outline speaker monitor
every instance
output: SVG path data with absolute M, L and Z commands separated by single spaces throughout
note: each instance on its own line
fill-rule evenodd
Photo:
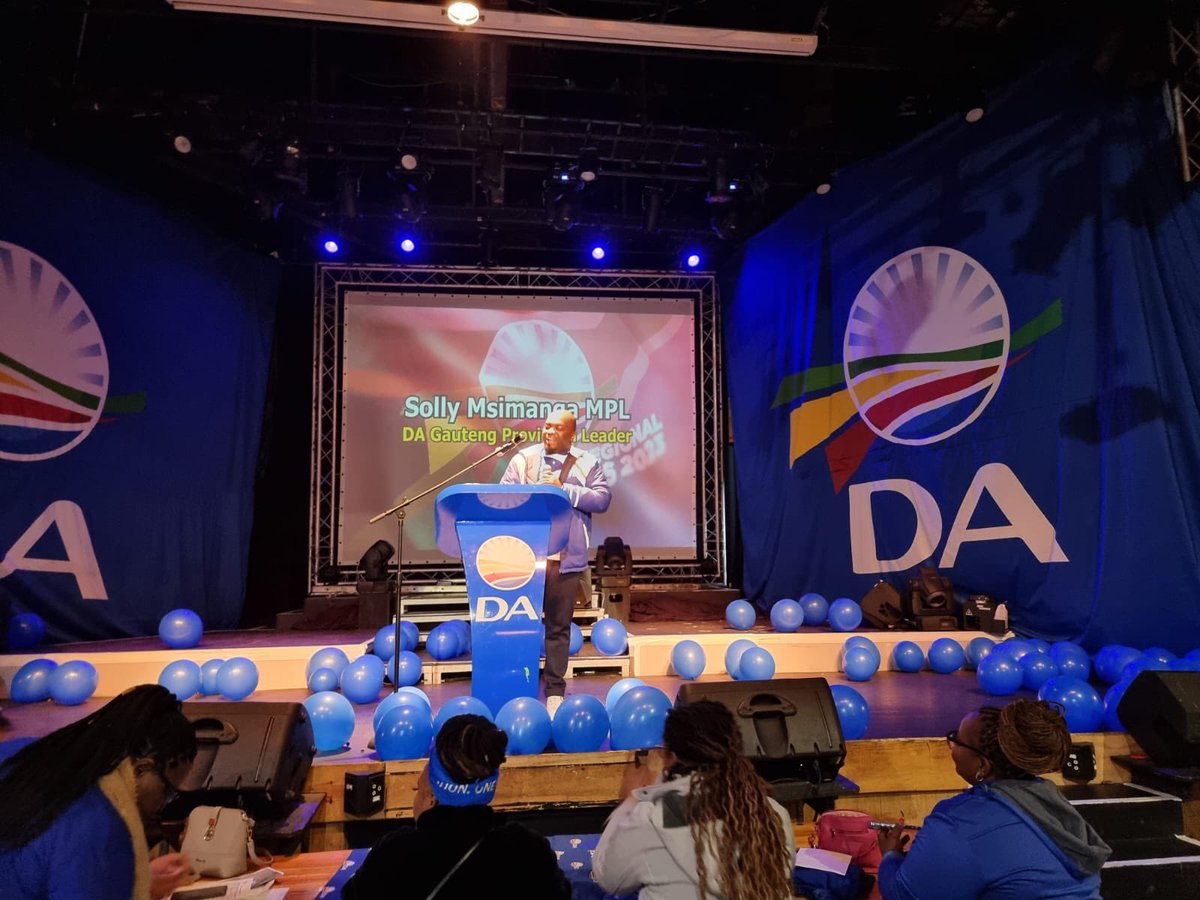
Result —
M 194 803 L 244 807 L 257 817 L 270 818 L 284 814 L 290 804 L 299 798 L 316 751 L 311 724 L 305 708 L 298 702 L 186 702 L 182 710 L 196 728 L 198 750 L 196 759 L 184 783 L 179 786 Z
M 680 689 L 676 705 L 708 700 L 719 702 L 732 712 L 742 736 L 744 751 L 760 775 L 770 784 L 777 799 L 786 800 L 830 795 L 838 792 L 833 786 L 846 757 L 842 731 L 829 685 L 824 678 L 798 678 L 761 681 L 684 683 Z
M 1200 672 L 1180 671 L 1143 671 L 1129 685 L 1117 709 L 1117 715 L 1133 738 L 1157 765 L 1170 767 L 1185 767 L 1200 766 Z

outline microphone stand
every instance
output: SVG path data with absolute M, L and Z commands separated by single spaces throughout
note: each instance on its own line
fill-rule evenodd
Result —
M 403 598 L 402 591 L 403 569 L 404 529 L 407 507 L 431 493 L 443 487 L 474 468 L 516 447 L 519 442 L 514 439 L 497 447 L 485 456 L 473 462 L 412 498 L 402 497 L 399 503 L 369 519 L 369 524 L 374 524 L 391 515 L 395 515 L 397 522 L 397 571 L 395 585 L 395 596 L 394 647 L 392 671 L 393 693 L 398 692 L 398 665 L 396 661 L 401 648 L 401 623 L 403 612 Z

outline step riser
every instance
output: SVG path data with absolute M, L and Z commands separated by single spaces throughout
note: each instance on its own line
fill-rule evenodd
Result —
M 1134 802 L 1115 801 L 1104 803 L 1074 804 L 1075 808 L 1110 845 L 1114 840 L 1137 839 L 1173 836 L 1183 832 L 1182 803 L 1170 800 L 1153 800 Z
M 1186 900 L 1200 896 L 1200 858 L 1194 863 L 1177 863 L 1153 866 L 1133 866 L 1117 868 L 1105 868 L 1101 874 L 1101 897 L 1105 900 L 1140 900 L 1147 897 L 1156 900 Z

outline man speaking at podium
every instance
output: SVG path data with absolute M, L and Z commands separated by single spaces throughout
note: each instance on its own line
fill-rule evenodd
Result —
M 589 565 L 592 514 L 606 512 L 611 500 L 611 493 L 600 460 L 585 450 L 571 448 L 576 432 L 576 416 L 566 408 L 550 412 L 544 423 L 541 443 L 522 450 L 511 459 L 501 480 L 501 484 L 545 484 L 563 488 L 571 503 L 572 511 L 568 542 L 561 552 L 548 557 L 543 606 L 546 652 L 543 679 L 547 708 L 552 718 L 563 701 L 573 609 L 582 573 Z

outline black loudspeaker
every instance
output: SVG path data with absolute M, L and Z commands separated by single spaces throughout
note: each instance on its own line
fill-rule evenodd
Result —
M 761 777 L 770 784 L 777 800 L 805 800 L 838 795 L 837 776 L 845 760 L 845 747 L 842 731 L 829 685 L 822 677 L 761 681 L 684 683 L 679 690 L 677 706 L 706 699 L 719 702 L 732 712 L 741 732 L 744 751 Z
M 1178 671 L 1142 671 L 1129 685 L 1117 709 L 1118 717 L 1133 738 L 1157 765 L 1169 767 L 1185 767 L 1200 766 L 1200 672 Z
M 893 586 L 881 580 L 863 597 L 860 604 L 864 618 L 874 627 L 889 629 L 904 625 L 907 619 L 901 596 Z
M 256 818 L 274 818 L 282 815 L 299 799 L 316 750 L 311 723 L 303 704 L 275 702 L 226 702 L 185 702 L 182 710 L 196 728 L 198 753 L 186 780 L 179 787 L 192 806 L 204 804 L 246 808 Z

